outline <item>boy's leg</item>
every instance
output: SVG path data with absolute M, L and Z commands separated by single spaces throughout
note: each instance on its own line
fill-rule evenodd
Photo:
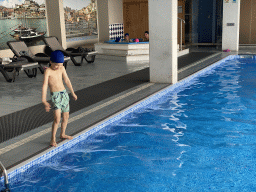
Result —
M 52 126 L 52 135 L 50 145 L 55 147 L 57 146 L 56 139 L 56 133 L 58 128 L 59 122 L 60 124 L 61 114 L 61 109 L 56 109 L 58 110 L 54 110 L 54 120 Z
M 69 112 L 63 112 L 62 115 L 61 129 L 60 138 L 65 139 L 73 139 L 73 137 L 71 136 L 66 135 L 65 132 L 67 125 L 69 117 Z

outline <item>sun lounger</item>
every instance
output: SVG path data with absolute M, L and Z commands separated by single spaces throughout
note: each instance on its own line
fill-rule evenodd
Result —
M 38 62 L 29 62 L 25 59 L 18 58 L 20 59 L 12 59 L 12 62 L 11 62 L 7 64 L 2 64 L 2 60 L 0 63 L 0 71 L 3 75 L 7 82 L 14 82 L 17 74 L 19 74 L 19 71 L 24 70 L 24 71 L 29 78 L 36 77 L 37 73 Z M 8 72 L 12 72 L 12 77 L 9 76 Z
M 50 57 L 47 55 L 43 53 L 38 53 L 34 55 L 29 49 L 25 43 L 24 41 L 8 41 L 7 44 L 12 51 L 16 57 L 22 57 L 26 58 L 29 62 L 38 62 L 39 67 L 38 67 L 42 74 L 44 73 L 44 69 L 42 65 L 48 65 L 50 61 Z M 64 63 L 63 64 L 65 68 L 67 67 L 67 63 L 70 59 L 69 57 L 65 57 L 64 59 Z
M 89 51 L 88 49 L 78 48 L 80 49 L 69 48 L 65 50 L 64 49 L 61 45 L 56 37 L 44 37 L 43 41 L 44 41 L 46 45 L 46 49 L 45 53 L 49 55 L 52 51 L 59 50 L 61 50 L 64 54 L 65 55 L 70 57 L 72 61 L 75 66 L 81 66 L 84 58 L 88 63 L 93 63 L 95 59 L 95 54 L 98 52 Z M 76 57 L 77 56 L 81 56 L 81 60 L 80 63 L 77 62 L 74 57 Z

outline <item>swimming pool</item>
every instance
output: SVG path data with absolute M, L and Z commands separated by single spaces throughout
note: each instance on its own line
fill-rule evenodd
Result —
M 9 174 L 11 190 L 16 191 L 122 191 L 224 191 L 256 191 L 255 164 L 255 129 L 256 125 L 255 116 L 256 56 L 231 56 L 221 61 L 175 85 L 168 88 L 109 120 L 49 153 Z

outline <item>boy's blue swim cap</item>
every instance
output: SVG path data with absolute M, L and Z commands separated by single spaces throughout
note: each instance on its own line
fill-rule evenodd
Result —
M 55 51 L 54 51 L 51 53 L 50 60 L 55 63 L 63 63 L 64 61 L 64 54 L 61 52 L 63 51 L 57 50 Z

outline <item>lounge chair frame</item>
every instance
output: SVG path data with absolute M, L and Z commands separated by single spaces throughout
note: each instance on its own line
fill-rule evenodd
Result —
M 88 50 L 84 49 L 79 49 L 69 48 L 65 50 L 64 49 L 59 42 L 57 38 L 58 37 L 51 36 L 49 37 L 44 37 L 43 40 L 46 45 L 45 52 L 49 56 L 51 52 L 57 50 L 59 50 L 63 52 L 65 56 L 69 56 L 75 66 L 81 66 L 84 58 L 88 63 L 93 63 L 95 59 L 95 54 L 98 52 L 89 52 Z M 81 56 L 81 60 L 80 63 L 77 62 L 74 57 L 76 57 L 77 56 Z
M 25 43 L 24 41 L 8 41 L 7 44 L 17 58 L 20 57 L 26 58 L 29 62 L 38 62 L 38 67 L 40 71 L 43 75 L 44 71 L 44 69 L 42 65 L 49 65 L 50 59 L 50 57 L 44 53 L 38 53 L 34 55 L 29 49 Z M 64 62 L 63 64 L 65 68 L 67 67 L 67 63 L 70 59 L 69 57 L 65 57 Z
M 7 82 L 14 82 L 16 78 L 17 75 L 19 75 L 19 71 L 24 70 L 24 71 L 29 78 L 36 77 L 37 73 L 38 62 L 29 62 L 20 60 L 18 61 L 14 61 L 8 64 L 0 64 L 0 71 L 3 75 Z M 7 72 L 12 72 L 12 76 L 11 78 Z

